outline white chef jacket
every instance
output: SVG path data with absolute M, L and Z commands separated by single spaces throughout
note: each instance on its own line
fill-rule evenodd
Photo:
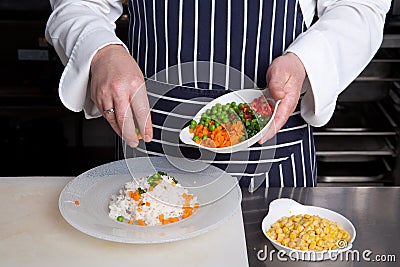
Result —
M 294 53 L 300 58 L 307 72 L 307 79 L 303 87 L 305 94 L 301 101 L 301 114 L 305 121 L 314 126 L 321 126 L 327 123 L 333 114 L 337 97 L 360 73 L 370 61 L 378 49 L 383 39 L 383 28 L 386 14 L 390 8 L 391 0 L 299 0 L 300 7 L 308 30 L 300 35 L 285 51 Z M 88 90 L 88 84 L 91 60 L 98 50 L 110 44 L 124 44 L 115 34 L 115 22 L 122 13 L 122 0 L 49 0 L 54 11 L 47 22 L 46 33 L 46 39 L 53 45 L 65 67 L 59 85 L 59 93 L 61 101 L 69 109 L 76 112 L 84 110 L 86 118 L 98 117 L 102 114 L 91 99 Z M 315 24 L 311 24 L 316 11 L 319 19 Z

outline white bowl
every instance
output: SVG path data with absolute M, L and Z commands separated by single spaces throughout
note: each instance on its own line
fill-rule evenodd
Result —
M 180 133 L 180 138 L 183 143 L 191 145 L 200 147 L 205 149 L 219 153 L 231 153 L 243 150 L 249 147 L 259 141 L 266 132 L 271 125 L 276 112 L 276 108 L 277 108 L 280 101 L 276 101 L 269 97 L 268 90 L 252 89 L 243 89 L 245 90 L 240 90 L 229 93 L 215 99 L 202 108 L 195 116 L 193 119 L 197 122 L 199 122 L 201 118 L 201 114 L 205 112 L 206 110 L 219 103 L 224 104 L 229 103 L 234 101 L 238 103 L 251 103 L 254 99 L 264 95 L 269 103 L 273 106 L 273 113 L 269 121 L 262 130 L 252 137 L 235 145 L 227 147 L 219 148 L 213 148 L 204 146 L 197 143 L 193 141 L 193 134 L 189 133 L 189 126 L 185 127 Z
M 342 215 L 331 210 L 319 207 L 302 205 L 291 199 L 283 199 L 285 198 L 272 201 L 269 206 L 269 212 L 263 220 L 262 223 L 262 230 L 264 234 L 273 245 L 277 249 L 284 252 L 288 256 L 293 259 L 296 259 L 310 261 L 318 261 L 337 258 L 339 254 L 351 249 L 356 236 L 356 230 L 352 223 Z M 339 223 L 339 225 L 351 235 L 351 240 L 341 248 L 333 250 L 327 250 L 319 252 L 298 250 L 287 247 L 280 244 L 266 235 L 266 233 L 274 223 L 283 217 L 288 217 L 294 215 L 298 215 L 301 214 L 317 215 L 323 218 Z

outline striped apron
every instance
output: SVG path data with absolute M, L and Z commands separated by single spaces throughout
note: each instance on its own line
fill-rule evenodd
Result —
M 262 184 L 268 187 L 279 187 L 316 186 L 316 165 L 312 129 L 302 118 L 298 107 L 275 137 L 262 145 L 256 144 L 246 150 L 229 154 L 217 154 L 180 143 L 179 132 L 207 102 L 230 91 L 248 88 L 264 88 L 267 68 L 274 58 L 281 55 L 292 41 L 306 29 L 298 0 L 261 0 L 257 1 L 241 0 L 130 0 L 129 5 L 130 22 L 129 35 L 129 49 L 145 75 L 153 125 L 154 139 L 149 143 L 140 142 L 139 146 L 131 152 L 126 151 L 125 157 L 151 155 L 160 156 L 169 155 L 183 159 L 188 158 L 210 163 L 228 172 L 239 179 L 241 186 L 249 186 L 250 190 L 254 190 Z

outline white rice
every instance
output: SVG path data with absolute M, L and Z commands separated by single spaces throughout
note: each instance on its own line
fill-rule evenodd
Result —
M 119 195 L 111 195 L 111 200 L 109 206 L 109 216 L 117 221 L 117 216 L 123 216 L 125 224 L 130 221 L 136 225 L 138 220 L 142 220 L 147 225 L 161 225 L 162 223 L 159 218 L 159 215 L 163 214 L 164 218 L 168 220 L 168 218 L 177 217 L 181 220 L 184 213 L 183 206 L 188 204 L 182 194 L 189 194 L 187 190 L 180 185 L 179 183 L 175 184 L 172 177 L 167 175 L 161 175 L 162 179 L 158 185 L 154 187 L 151 193 L 149 190 L 150 186 L 147 181 L 148 177 L 139 178 L 125 184 L 123 188 L 119 190 Z M 131 197 L 130 192 L 135 192 L 139 187 L 147 192 L 141 194 L 141 201 L 136 201 Z M 194 195 L 189 206 L 193 208 L 197 202 L 197 199 Z M 141 202 L 146 204 L 138 206 Z M 147 201 L 150 205 L 146 205 Z

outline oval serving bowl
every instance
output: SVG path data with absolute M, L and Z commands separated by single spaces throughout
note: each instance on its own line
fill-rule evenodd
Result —
M 185 127 L 180 133 L 180 138 L 182 142 L 186 144 L 195 146 L 212 151 L 218 153 L 231 153 L 243 150 L 251 146 L 261 139 L 261 138 L 266 132 L 269 127 L 271 127 L 273 119 L 280 101 L 276 101 L 269 97 L 268 89 L 263 90 L 259 89 L 245 89 L 243 90 L 233 91 L 233 92 L 226 94 L 215 99 L 202 108 L 193 118 L 197 123 L 200 121 L 202 113 L 209 109 L 218 103 L 223 104 L 229 103 L 234 101 L 238 103 L 251 103 L 254 99 L 264 95 L 273 108 L 273 112 L 271 117 L 267 124 L 254 136 L 235 145 L 227 147 L 219 148 L 206 147 L 193 141 L 193 135 L 189 131 L 189 126 Z
M 338 213 L 328 209 L 319 207 L 303 205 L 291 199 L 281 198 L 283 199 L 277 199 L 271 202 L 269 206 L 269 211 L 263 220 L 261 228 L 264 234 L 273 245 L 277 249 L 284 252 L 288 256 L 293 259 L 308 261 L 318 261 L 337 258 L 339 254 L 351 249 L 356 236 L 356 231 L 354 225 L 344 216 Z M 333 250 L 327 250 L 319 252 L 307 250 L 308 251 L 293 249 L 282 245 L 266 235 L 266 233 L 274 223 L 283 217 L 289 217 L 293 215 L 298 215 L 301 214 L 317 215 L 328 220 L 339 223 L 339 225 L 351 235 L 351 241 L 345 246 L 341 248 Z

